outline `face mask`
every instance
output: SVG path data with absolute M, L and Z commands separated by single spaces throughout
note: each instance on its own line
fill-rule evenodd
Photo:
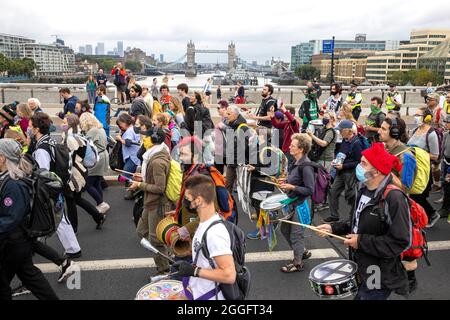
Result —
M 27 128 L 27 136 L 31 138 L 32 140 L 35 136 L 33 132 L 32 129 L 33 128 L 28 127 L 30 128 Z
M 324 126 L 325 126 L 329 124 L 330 123 L 330 119 L 325 118 L 323 119 L 322 120 Z
M 371 111 L 373 113 L 378 113 L 382 110 L 379 108 L 375 105 L 370 105 Z
M 66 124 L 62 124 L 61 126 L 61 130 L 64 132 L 67 132 L 69 128 L 70 127 Z
M 423 120 L 422 116 L 415 116 L 414 119 L 415 117 L 415 121 L 416 125 L 421 126 L 423 124 Z
M 310 98 L 312 99 L 316 99 L 317 98 L 317 94 L 310 94 Z
M 336 95 L 338 93 L 335 91 L 331 91 L 331 95 Z
M 136 126 L 134 126 L 134 131 L 136 134 L 140 134 L 141 132 L 141 128 Z
M 367 182 L 369 180 L 366 177 L 366 172 L 364 168 L 363 168 L 360 163 L 356 168 L 356 176 L 359 181 L 363 183 Z
M 143 139 L 143 144 L 145 149 L 148 150 L 153 146 L 153 145 L 152 141 L 150 137 L 146 137 L 144 138 Z
M 198 214 L 197 209 L 197 208 L 192 209 L 191 207 L 192 203 L 192 201 L 190 201 L 185 198 L 183 201 L 183 205 L 189 213 L 196 214 Z

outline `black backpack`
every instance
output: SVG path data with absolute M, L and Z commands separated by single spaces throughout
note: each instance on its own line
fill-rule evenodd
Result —
M 72 174 L 72 154 L 70 150 L 66 144 L 58 144 L 52 140 L 43 140 L 37 147 L 46 150 L 50 154 L 51 158 L 50 171 L 55 173 L 64 183 L 65 186 L 71 180 Z
M 226 300 L 244 300 L 248 295 L 250 289 L 251 277 L 250 271 L 245 265 L 245 250 L 246 252 L 245 236 L 244 232 L 237 226 L 231 222 L 222 220 L 219 220 L 212 223 L 205 232 L 202 238 L 202 241 L 199 250 L 202 250 L 203 255 L 208 259 L 210 265 L 214 270 L 215 266 L 213 259 L 210 256 L 207 245 L 207 232 L 214 226 L 220 223 L 223 223 L 229 234 L 231 243 L 231 247 L 237 275 L 236 276 L 236 280 L 234 284 L 216 284 L 216 296 L 220 290 Z
M 321 156 L 323 152 L 328 146 L 326 147 L 322 147 L 317 144 L 318 143 L 313 143 L 310 153 L 308 154 L 308 158 L 313 162 L 317 162 Z M 336 138 L 336 133 L 334 129 L 332 128 L 330 128 L 322 131 L 319 137 L 319 139 L 323 140 L 329 130 L 332 130 L 333 134 L 333 138 L 331 142 L 330 143 L 334 141 Z

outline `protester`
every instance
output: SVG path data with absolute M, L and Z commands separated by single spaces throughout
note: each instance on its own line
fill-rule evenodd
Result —
M 103 69 L 99 69 L 96 79 L 97 83 L 97 87 L 100 87 L 102 85 L 106 87 L 107 87 L 107 81 L 108 81 Z
M 157 78 L 154 78 L 152 82 L 151 89 L 151 94 L 153 98 L 153 100 L 158 101 L 159 89 L 157 85 Z
M 272 97 L 274 90 L 273 86 L 267 83 L 263 88 L 261 95 L 263 98 L 260 106 L 255 114 L 249 114 L 248 119 L 258 120 L 257 125 L 259 126 L 263 126 L 268 128 L 272 128 L 272 118 L 267 114 L 270 112 L 276 112 L 278 109 L 277 100 Z
M 216 91 L 216 95 L 217 101 L 221 101 L 222 99 L 222 92 L 221 87 L 219 84 Z
M 242 81 L 238 81 L 237 84 L 237 90 L 235 100 L 235 104 L 245 104 L 245 89 L 243 85 Z
M 40 300 L 57 300 L 58 298 L 41 271 L 37 267 L 33 265 L 33 240 L 27 235 L 25 226 L 28 218 L 31 211 L 29 186 L 21 179 L 30 175 L 32 171 L 26 172 L 19 168 L 21 161 L 22 153 L 22 149 L 18 143 L 11 139 L 0 139 L 0 229 L 0 300 L 12 300 L 12 293 L 10 284 L 14 277 L 17 275 L 24 285 Z
M 396 157 L 388 153 L 381 143 L 375 143 L 371 148 L 363 151 L 361 161 L 356 170 L 358 179 L 362 184 L 357 193 L 356 204 L 351 220 L 330 225 L 321 225 L 317 229 L 339 235 L 346 235 L 347 240 L 343 243 L 349 247 L 349 257 L 358 264 L 358 275 L 362 281 L 355 300 L 386 300 L 394 292 L 404 295 L 408 294 L 408 286 L 407 275 L 400 258 L 400 254 L 408 248 L 411 237 L 410 233 L 411 223 L 408 202 L 404 193 L 398 190 L 391 190 L 384 198 L 384 193 L 388 185 L 392 183 L 392 178 L 390 174 L 393 168 L 400 172 L 401 165 Z M 374 265 L 381 270 L 389 270 L 389 272 L 380 272 L 379 287 L 370 286 Z M 384 208 L 385 219 L 373 219 L 373 212 L 377 212 L 381 201 L 385 202 Z M 323 237 L 323 233 L 318 233 Z
M 311 155 L 309 156 L 311 160 L 320 164 L 330 173 L 332 162 L 335 157 L 335 150 L 336 144 L 337 134 L 334 128 L 336 127 L 336 119 L 334 113 L 330 112 L 326 112 L 322 119 L 323 127 L 320 131 L 316 133 L 309 130 L 305 131 L 312 139 L 313 144 L 312 149 L 313 151 L 316 147 L 319 150 L 315 153 L 316 159 L 312 159 Z
M 142 88 L 139 84 L 135 84 L 130 87 L 129 92 L 130 96 L 132 100 L 132 104 L 130 110 L 130 115 L 132 116 L 135 121 L 139 115 L 143 115 L 150 116 L 150 111 L 147 107 L 144 97 L 142 95 Z
M 144 99 L 147 112 L 149 117 L 152 118 L 153 114 L 153 106 L 154 100 L 149 90 L 148 85 L 144 84 L 142 86 L 142 96 Z
M 151 129 L 144 134 L 151 137 L 153 146 L 143 155 L 144 160 L 142 166 L 141 178 L 142 182 L 134 181 L 129 188 L 130 191 L 140 190 L 144 191 L 144 210 L 137 226 L 136 231 L 140 238 L 145 238 L 149 240 L 154 247 L 164 254 L 168 253 L 167 248 L 156 238 L 156 227 L 163 218 L 165 213 L 171 211 L 171 205 L 165 194 L 166 187 L 170 169 L 170 156 L 168 148 L 164 143 L 165 138 L 165 134 L 162 129 L 158 128 L 154 130 Z M 154 257 L 157 270 L 157 275 L 167 274 L 169 271 L 169 262 L 164 258 L 157 255 Z
M 121 63 L 115 64 L 111 72 L 111 75 L 114 76 L 114 85 L 116 86 L 117 90 L 118 97 L 120 100 L 119 106 L 120 104 L 124 105 L 126 100 L 125 92 L 127 84 L 126 81 L 127 74 Z
M 19 124 L 24 134 L 26 133 L 28 128 L 29 122 L 33 114 L 33 113 L 28 104 L 19 104 L 17 107 L 18 124 Z
M 159 101 L 162 107 L 162 112 L 166 112 L 168 110 L 170 101 L 169 87 L 167 85 L 163 84 L 162 86 L 161 84 L 160 90 L 161 96 Z
M 211 115 L 206 102 L 203 95 L 199 92 L 194 91 L 191 96 L 190 101 L 191 105 L 187 110 L 185 114 L 185 122 L 188 130 L 191 135 L 200 135 L 199 129 L 201 129 L 201 134 L 203 139 L 208 130 L 212 130 L 214 127 L 214 123 L 212 122 Z M 196 127 L 196 123 L 202 126 L 197 128 Z
M 217 290 L 217 283 L 232 284 L 236 282 L 236 269 L 231 248 L 231 242 L 229 234 L 216 211 L 214 203 L 216 198 L 214 184 L 211 178 L 202 175 L 198 175 L 190 178 L 186 181 L 186 191 L 184 197 L 184 203 L 189 210 L 198 216 L 200 223 L 196 232 L 192 240 L 192 256 L 193 264 L 183 261 L 176 262 L 175 266 L 178 270 L 179 276 L 188 277 L 189 281 L 186 283 L 192 291 L 192 299 L 197 300 L 209 300 L 214 299 L 221 300 L 225 299 L 222 292 Z M 210 256 L 206 258 L 200 245 L 203 241 L 206 232 L 206 237 L 207 249 Z M 212 268 L 209 259 L 212 259 L 216 268 Z
M 110 113 L 111 109 L 111 104 L 109 99 L 106 95 L 106 86 L 100 85 L 97 90 L 97 96 L 94 107 L 94 115 L 102 124 L 107 136 L 111 135 L 110 134 L 110 125 L 111 117 Z
M 219 171 L 222 175 L 224 172 L 225 161 L 226 149 L 226 131 L 229 127 L 227 126 L 228 121 L 226 117 L 228 105 L 228 102 L 222 100 L 218 102 L 218 107 L 217 107 L 219 115 L 221 119 L 215 126 L 214 133 L 214 143 L 215 147 L 214 154 L 214 165 Z
M 408 142 L 408 145 L 414 145 L 428 152 L 430 156 L 431 161 L 436 161 L 439 156 L 439 144 L 436 132 L 430 130 L 433 117 L 432 112 L 427 108 L 422 108 L 417 110 L 415 115 L 414 115 L 417 127 L 414 131 Z M 411 195 L 411 198 L 424 208 L 427 213 L 429 222 L 427 226 L 429 228 L 433 227 L 440 217 L 439 215 L 432 206 L 427 199 L 431 191 L 433 176 L 430 170 L 430 178 L 426 188 L 422 194 Z
M 76 103 L 75 110 L 74 114 L 78 116 L 79 117 L 84 113 L 89 112 L 87 113 L 92 113 L 92 110 L 89 102 L 87 101 L 89 100 L 78 100 Z
M 379 142 L 379 137 L 378 132 L 386 116 L 382 111 L 381 106 L 382 108 L 382 99 L 379 97 L 372 97 L 371 102 L 370 109 L 371 107 L 371 112 L 366 121 L 364 129 L 366 136 L 370 142 Z
M 173 96 L 171 96 L 169 104 L 169 109 L 171 113 L 172 111 L 172 116 L 175 120 L 179 128 L 186 128 L 186 126 L 183 106 L 179 99 L 177 97 Z
M 345 189 L 345 199 L 350 206 L 354 206 L 356 180 L 355 169 L 360 161 L 363 148 L 361 141 L 355 133 L 352 122 L 348 120 L 340 122 L 337 129 L 341 133 L 343 140 L 337 159 L 332 163 L 332 167 L 337 171 L 337 173 L 330 192 L 330 210 L 331 216 L 323 220 L 326 223 L 338 222 L 340 217 L 339 208 L 339 202 L 341 194 Z M 339 157 L 341 153 L 343 157 Z M 342 160 L 344 156 L 346 158 Z
M 438 213 L 439 215 L 443 217 L 447 216 L 447 222 L 450 223 L 450 115 L 447 115 L 444 121 L 447 127 L 447 131 L 444 135 L 443 146 L 443 151 L 442 172 L 444 177 L 443 188 L 444 194 L 442 206 Z
M 131 88 L 135 86 L 136 84 L 136 79 L 131 73 L 127 75 L 126 80 L 126 86 L 125 93 L 127 101 L 127 102 L 132 103 L 134 99 L 135 98 L 131 96 L 130 92 Z
M 88 170 L 88 176 L 86 180 L 86 190 L 95 201 L 97 206 L 97 210 L 102 214 L 104 214 L 110 209 L 110 205 L 104 201 L 103 194 L 103 189 L 101 185 L 102 178 L 106 175 L 109 165 L 109 157 L 107 151 L 107 138 L 102 124 L 90 113 L 86 113 L 81 116 L 80 121 L 81 130 L 85 133 L 86 137 L 91 140 L 97 149 L 99 158 L 95 166 Z
M 305 95 L 305 99 L 300 107 L 299 112 L 299 117 L 303 120 L 302 128 L 302 132 L 305 132 L 308 126 L 310 121 L 318 119 L 319 115 L 319 111 L 317 99 L 317 92 L 315 88 L 311 88 L 306 91 Z
M 33 115 L 39 112 L 43 112 L 40 101 L 36 98 L 32 98 L 28 99 L 28 105 L 32 111 L 33 113 Z
M 78 97 L 72 95 L 70 89 L 66 87 L 59 90 L 60 95 L 64 100 L 64 107 L 63 112 L 59 112 L 59 116 L 62 120 L 66 114 L 71 113 L 75 113 L 76 102 L 79 100 Z
M 333 112 L 338 115 L 343 104 L 344 100 L 342 96 L 342 88 L 339 84 L 335 83 L 334 82 L 331 86 L 330 93 L 330 97 L 326 100 L 322 106 L 323 110 L 328 110 L 329 112 Z
M 189 96 L 188 95 L 189 89 L 187 85 L 188 84 L 182 83 L 177 86 L 177 90 L 179 95 L 182 100 L 181 102 L 182 104 L 184 113 L 186 113 L 188 108 L 191 106 L 191 100 Z
M 287 180 L 281 185 L 281 189 L 286 193 L 290 199 L 295 199 L 290 205 L 295 208 L 302 206 L 306 207 L 310 214 L 310 207 L 308 201 L 314 192 L 315 184 L 314 171 L 313 167 L 307 165 L 310 161 L 307 156 L 311 149 L 311 138 L 306 134 L 295 134 L 292 138 L 290 150 L 292 155 L 296 161 L 294 168 L 290 170 Z M 304 239 L 304 227 L 296 226 L 289 224 L 282 224 L 281 231 L 284 237 L 293 251 L 294 259 L 281 268 L 281 272 L 290 273 L 304 270 L 303 260 L 308 259 L 312 254 L 305 248 Z M 307 223 L 306 221 L 302 221 L 298 214 L 294 213 L 289 220 L 298 223 Z
M 203 88 L 203 92 L 206 97 L 207 102 L 210 103 L 211 101 L 212 88 L 211 84 L 212 80 L 211 78 L 208 78 Z

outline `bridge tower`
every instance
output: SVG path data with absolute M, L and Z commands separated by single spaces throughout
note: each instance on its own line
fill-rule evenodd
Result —
M 188 77 L 194 77 L 198 74 L 197 73 L 195 61 L 195 44 L 194 44 L 191 39 L 190 41 L 187 45 L 187 66 L 185 75 Z
M 228 71 L 234 70 L 236 67 L 236 48 L 234 43 L 232 42 L 231 42 L 228 47 Z

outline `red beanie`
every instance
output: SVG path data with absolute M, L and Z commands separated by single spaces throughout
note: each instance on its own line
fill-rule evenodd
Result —
M 371 148 L 367 149 L 362 152 L 362 155 L 366 158 L 369 163 L 384 175 L 388 175 L 394 167 L 399 173 L 402 169 L 402 165 L 397 157 L 388 153 L 385 148 L 383 143 L 374 143 Z
M 180 148 L 183 147 L 190 145 L 192 153 L 202 153 L 203 143 L 198 137 L 194 136 L 189 136 L 182 139 L 177 146 Z

